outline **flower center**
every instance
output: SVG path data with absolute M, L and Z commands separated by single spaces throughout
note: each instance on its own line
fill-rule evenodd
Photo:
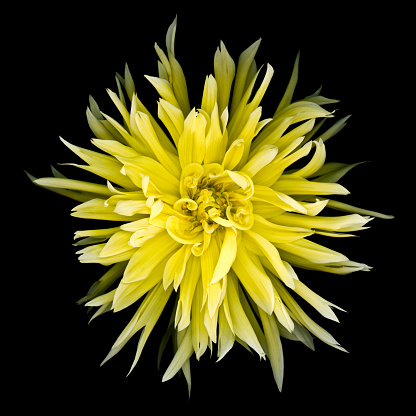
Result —
M 215 164 L 202 165 L 194 163 L 185 167 L 182 174 L 180 191 L 182 197 L 172 206 L 183 218 L 189 220 L 192 231 L 203 230 L 208 233 L 213 233 L 219 226 L 234 227 L 238 229 L 250 229 L 253 222 L 252 204 L 249 200 L 253 193 L 253 184 L 250 177 L 242 172 L 225 171 L 221 165 Z

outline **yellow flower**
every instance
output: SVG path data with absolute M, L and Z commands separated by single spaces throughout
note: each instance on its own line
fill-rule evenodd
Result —
M 273 68 L 269 65 L 258 71 L 254 58 L 261 40 L 254 43 L 241 54 L 237 67 L 222 42 L 214 55 L 214 75 L 206 76 L 200 108 L 191 108 L 184 74 L 174 52 L 176 18 L 166 34 L 166 53 L 157 45 L 159 77 L 146 77 L 159 93 L 157 113 L 164 129 L 138 98 L 127 64 L 124 77 L 117 74 L 118 93 L 107 91 L 123 119 L 119 121 L 100 111 L 92 96 L 87 111 L 88 123 L 95 136 L 91 142 L 103 152 L 89 150 L 61 141 L 87 164 L 73 165 L 104 178 L 108 183 L 100 184 L 68 179 L 54 169 L 54 177 L 37 179 L 29 175 L 34 183 L 79 201 L 72 213 L 73 217 L 112 221 L 111 227 L 76 232 L 77 245 L 86 245 L 78 253 L 80 262 L 111 266 L 79 302 L 97 308 L 93 318 L 109 311 L 117 312 L 130 306 L 136 310 L 131 320 L 115 342 L 104 362 L 115 355 L 137 332 L 141 332 L 132 369 L 138 361 L 147 339 L 172 295 L 176 300 L 166 337 L 172 336 L 176 353 L 161 379 L 166 382 L 182 369 L 190 389 L 190 358 L 194 353 L 198 360 L 207 350 L 216 348 L 218 360 L 222 359 L 236 342 L 254 351 L 262 358 L 269 359 L 278 388 L 282 389 L 283 361 L 281 337 L 300 341 L 310 348 L 314 348 L 312 335 L 334 348 L 344 350 L 333 337 L 306 314 L 292 295 L 302 298 L 326 318 L 339 321 L 331 308 L 342 309 L 316 294 L 298 279 L 295 268 L 309 269 L 338 274 L 371 269 L 367 265 L 349 260 L 345 255 L 314 242 L 311 236 L 317 234 L 329 237 L 349 237 L 352 232 L 362 230 L 373 217 L 388 218 L 392 217 L 339 202 L 327 196 L 348 194 L 347 189 L 336 182 L 357 164 L 325 163 L 326 151 L 325 142 L 345 126 L 348 116 L 336 122 L 327 130 L 321 133 L 322 124 L 334 114 L 322 107 L 338 101 L 322 97 L 319 91 L 299 101 L 291 102 L 298 76 L 299 54 L 285 93 L 272 118 L 261 119 L 262 111 L 260 104 L 273 75 Z M 346 213 L 339 216 L 319 215 L 326 207 Z

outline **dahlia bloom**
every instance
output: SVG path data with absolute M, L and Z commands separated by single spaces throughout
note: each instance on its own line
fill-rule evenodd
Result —
M 111 227 L 76 231 L 76 246 L 86 246 L 77 252 L 81 263 L 98 263 L 110 267 L 78 303 L 97 308 L 93 318 L 109 311 L 117 312 L 128 307 L 134 310 L 132 318 L 115 342 L 104 362 L 116 355 L 136 333 L 140 332 L 136 354 L 131 369 L 136 365 L 148 338 L 170 298 L 174 296 L 176 300 L 167 332 L 161 343 L 161 352 L 171 336 L 176 351 L 162 378 L 164 382 L 183 370 L 189 389 L 191 384 L 190 359 L 194 354 L 198 360 L 209 348 L 221 360 L 237 342 L 270 362 L 277 386 L 281 391 L 283 378 L 283 354 L 281 337 L 301 342 L 314 350 L 314 336 L 332 347 L 345 351 L 333 337 L 306 314 L 299 303 L 306 301 L 319 313 L 330 320 L 338 321 L 332 308 L 342 309 L 315 293 L 300 281 L 295 269 L 307 269 L 342 275 L 357 271 L 367 271 L 371 268 L 313 241 L 314 234 L 337 238 L 353 236 L 352 232 L 363 230 L 373 217 L 392 218 L 386 215 L 348 205 L 333 199 L 331 195 L 345 195 L 350 192 L 337 182 L 351 169 L 359 164 L 326 163 L 326 142 L 346 125 L 347 116 L 322 133 L 322 124 L 334 114 L 322 107 L 338 101 L 320 96 L 320 90 L 302 100 L 291 102 L 298 76 L 298 54 L 287 88 L 272 118 L 263 118 L 260 104 L 273 75 L 273 68 L 269 65 L 258 71 L 254 57 L 260 45 L 260 39 L 241 54 L 236 65 L 222 42 L 214 55 L 214 75 L 207 75 L 199 108 L 191 108 L 184 74 L 174 52 L 176 18 L 166 33 L 166 53 L 155 43 L 159 72 L 157 77 L 145 76 L 160 94 L 157 111 L 158 122 L 138 98 L 129 69 L 126 64 L 124 77 L 117 73 L 117 93 L 107 90 L 121 116 L 120 122 L 101 111 L 92 96 L 87 111 L 88 123 L 95 137 L 92 142 L 101 152 L 75 146 L 62 139 L 63 143 L 87 164 L 71 164 L 107 180 L 101 184 L 69 179 L 53 169 L 54 177 L 36 179 L 29 175 L 34 183 L 80 202 L 73 210 L 73 217 L 109 221 Z M 338 216 L 320 215 L 327 208 L 344 212 Z M 260 83 L 260 72 L 265 72 Z

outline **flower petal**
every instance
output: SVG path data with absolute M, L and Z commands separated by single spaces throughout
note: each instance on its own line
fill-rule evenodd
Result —
M 164 271 L 163 280 L 163 285 L 166 291 L 168 286 L 174 282 L 174 287 L 176 291 L 184 275 L 187 262 L 191 253 L 191 245 L 184 245 L 170 257 L 167 263 Z
M 142 247 L 139 248 L 131 259 L 127 267 L 122 280 L 123 283 L 129 283 L 145 279 L 160 262 L 176 249 L 179 247 L 179 243 L 172 239 L 167 232 L 163 231 L 158 234 L 144 243 Z
M 345 312 L 343 309 L 330 302 L 327 301 L 318 295 L 297 279 L 295 282 L 295 286 L 294 291 L 298 294 L 310 304 L 322 315 L 328 319 L 338 322 L 340 322 L 331 308 L 332 307 L 336 308 Z
M 239 296 L 237 279 L 233 272 L 230 272 L 228 280 L 228 288 L 227 292 L 228 302 L 233 328 L 235 335 L 245 342 L 258 353 L 262 359 L 265 355 L 265 354 L 249 321 L 240 302 Z
M 313 182 L 301 177 L 299 177 L 292 175 L 282 175 L 278 181 L 271 187 L 272 189 L 287 195 L 328 195 L 332 194 L 345 195 L 349 194 L 349 191 L 341 185 L 336 183 Z
M 300 204 L 300 203 L 289 196 L 281 192 L 265 186 L 259 185 L 254 185 L 254 192 L 252 200 L 257 201 L 264 201 L 286 211 L 292 211 L 299 212 L 305 214 L 307 211 L 305 207 Z
M 267 315 L 263 310 L 259 309 L 260 316 L 266 338 L 268 350 L 268 356 L 270 360 L 271 366 L 275 380 L 280 392 L 282 389 L 284 364 L 283 363 L 283 351 L 276 319 L 274 315 Z
M 191 320 L 191 311 L 194 293 L 201 274 L 200 258 L 195 256 L 190 256 L 189 260 L 188 260 L 185 272 L 182 280 L 180 286 L 179 298 L 175 318 L 175 324 L 180 332 L 190 324 Z
M 274 294 L 272 285 L 269 279 L 259 261 L 256 261 L 255 257 L 248 252 L 242 239 L 239 245 L 237 252 L 236 258 L 232 266 L 232 268 L 247 291 L 250 296 L 259 307 L 269 314 L 273 313 L 274 303 Z
M 254 217 L 254 223 L 251 231 L 259 234 L 268 241 L 275 243 L 281 243 L 297 241 L 314 233 L 309 229 L 297 227 L 286 226 L 275 224 L 265 219 L 259 215 L 255 214 Z M 251 235 L 249 231 L 248 230 L 248 235 Z
M 217 282 L 223 278 L 229 271 L 235 259 L 237 252 L 237 234 L 235 230 L 228 226 L 225 230 L 224 238 L 222 243 L 220 255 L 217 263 L 210 283 L 212 284 Z
M 313 263 L 319 263 L 317 264 L 328 263 L 333 263 L 337 262 L 348 261 L 348 258 L 342 254 L 323 246 L 313 242 L 305 239 L 295 241 L 288 243 L 276 243 L 277 248 L 281 249 L 294 254 Z
M 163 376 L 162 383 L 170 379 L 180 370 L 183 365 L 191 356 L 193 352 L 192 339 L 192 332 L 190 327 L 184 328 L 185 334 L 183 337 L 178 349 L 172 361 Z
M 313 334 L 327 344 L 335 348 L 346 352 L 333 337 L 331 334 L 317 324 L 303 311 L 284 287 L 277 279 L 274 279 L 273 282 L 277 291 L 295 318 Z
M 278 251 L 274 245 L 265 238 L 253 231 L 248 230 L 243 233 L 243 238 L 247 239 L 255 244 L 259 248 L 261 252 L 270 262 L 274 270 L 284 283 L 289 287 L 293 288 L 295 287 L 292 274 L 287 268 L 281 259 Z
M 160 99 L 158 103 L 158 115 L 161 121 L 164 123 L 176 145 L 178 145 L 179 138 L 182 133 L 184 129 L 184 116 L 181 110 L 171 104 L 165 100 Z
M 242 171 L 248 174 L 251 178 L 259 172 L 262 168 L 270 163 L 274 159 L 278 152 L 278 147 L 270 145 L 266 145 L 261 147 L 257 153 L 241 168 L 241 172 Z

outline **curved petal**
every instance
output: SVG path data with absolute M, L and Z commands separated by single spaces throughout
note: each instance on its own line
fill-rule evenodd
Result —
M 269 278 L 266 274 L 260 262 L 255 260 L 254 255 L 250 254 L 245 247 L 243 241 L 241 241 L 238 248 L 236 258 L 232 266 L 232 268 L 254 302 L 267 313 L 270 314 L 273 312 L 274 304 L 274 296 L 273 287 Z
M 175 239 L 178 243 L 185 244 L 192 244 L 199 243 L 203 241 L 203 230 L 201 226 L 193 228 L 191 222 L 186 220 L 181 220 L 175 216 L 170 216 L 166 222 L 166 229 L 169 234 L 174 241 Z
M 211 284 L 215 283 L 222 279 L 229 271 L 235 259 L 237 252 L 237 234 L 235 230 L 231 228 L 226 228 L 223 243 L 222 243 L 220 255 L 212 277 Z

